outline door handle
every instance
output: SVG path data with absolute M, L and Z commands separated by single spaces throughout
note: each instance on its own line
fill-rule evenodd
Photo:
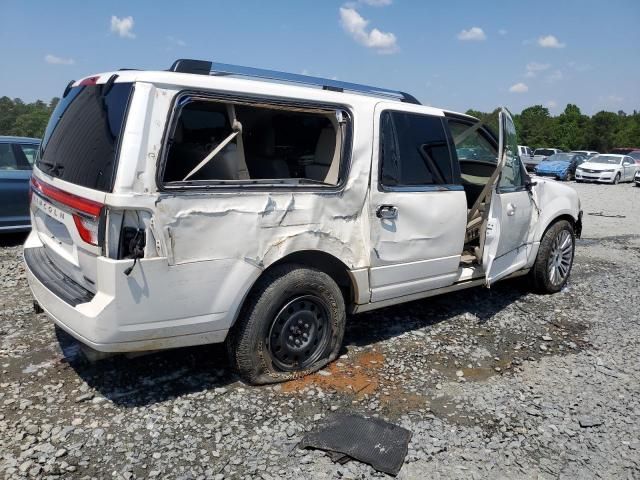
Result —
M 510 216 L 514 216 L 516 212 L 516 207 L 514 204 L 510 203 L 508 203 L 506 209 L 507 215 Z
M 397 218 L 398 214 L 398 208 L 392 205 L 380 205 L 376 211 L 376 216 L 381 219 L 393 219 Z

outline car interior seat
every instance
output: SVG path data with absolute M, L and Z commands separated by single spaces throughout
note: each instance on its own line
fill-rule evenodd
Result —
M 305 167 L 305 176 L 308 178 L 325 182 L 331 184 L 336 184 L 338 179 L 340 149 L 336 147 L 336 131 L 331 127 L 326 127 L 321 130 L 317 141 L 312 163 Z

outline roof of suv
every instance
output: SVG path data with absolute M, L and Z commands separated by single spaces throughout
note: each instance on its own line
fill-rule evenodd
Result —
M 477 118 L 461 113 L 422 105 L 411 95 L 401 92 L 387 89 L 301 75 L 222 64 L 212 64 L 216 66 L 222 66 L 229 69 L 234 68 L 245 69 L 259 74 L 228 73 L 226 69 L 219 73 L 214 72 L 209 74 L 203 69 L 186 72 L 174 71 L 125 70 L 100 73 L 91 75 L 74 82 L 73 86 L 84 84 L 102 84 L 107 82 L 116 74 L 115 82 L 144 82 L 198 89 L 213 89 L 239 93 L 249 93 L 287 98 L 295 98 L 332 103 L 347 104 L 366 102 L 378 103 L 382 101 L 398 102 L 406 106 L 414 106 L 425 111 L 440 115 L 447 113 L 477 121 Z M 212 63 L 187 60 L 177 60 L 172 68 L 181 61 L 189 62 Z M 276 78 L 276 74 L 281 74 L 283 78 Z

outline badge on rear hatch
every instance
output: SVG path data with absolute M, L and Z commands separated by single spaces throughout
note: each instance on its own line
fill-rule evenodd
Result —
M 33 204 L 42 211 L 49 216 L 57 220 L 61 221 L 65 221 L 65 212 L 59 209 L 48 202 L 41 198 L 38 194 L 34 193 L 32 199 L 33 197 Z

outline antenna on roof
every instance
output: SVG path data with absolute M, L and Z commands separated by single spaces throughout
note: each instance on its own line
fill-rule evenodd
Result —
M 175 72 L 219 76 L 229 75 L 272 80 L 320 87 L 325 90 L 341 92 L 346 90 L 360 93 L 390 97 L 408 103 L 420 105 L 419 101 L 412 95 L 399 91 L 318 77 L 242 66 L 200 60 L 186 59 L 177 59 L 169 70 Z

